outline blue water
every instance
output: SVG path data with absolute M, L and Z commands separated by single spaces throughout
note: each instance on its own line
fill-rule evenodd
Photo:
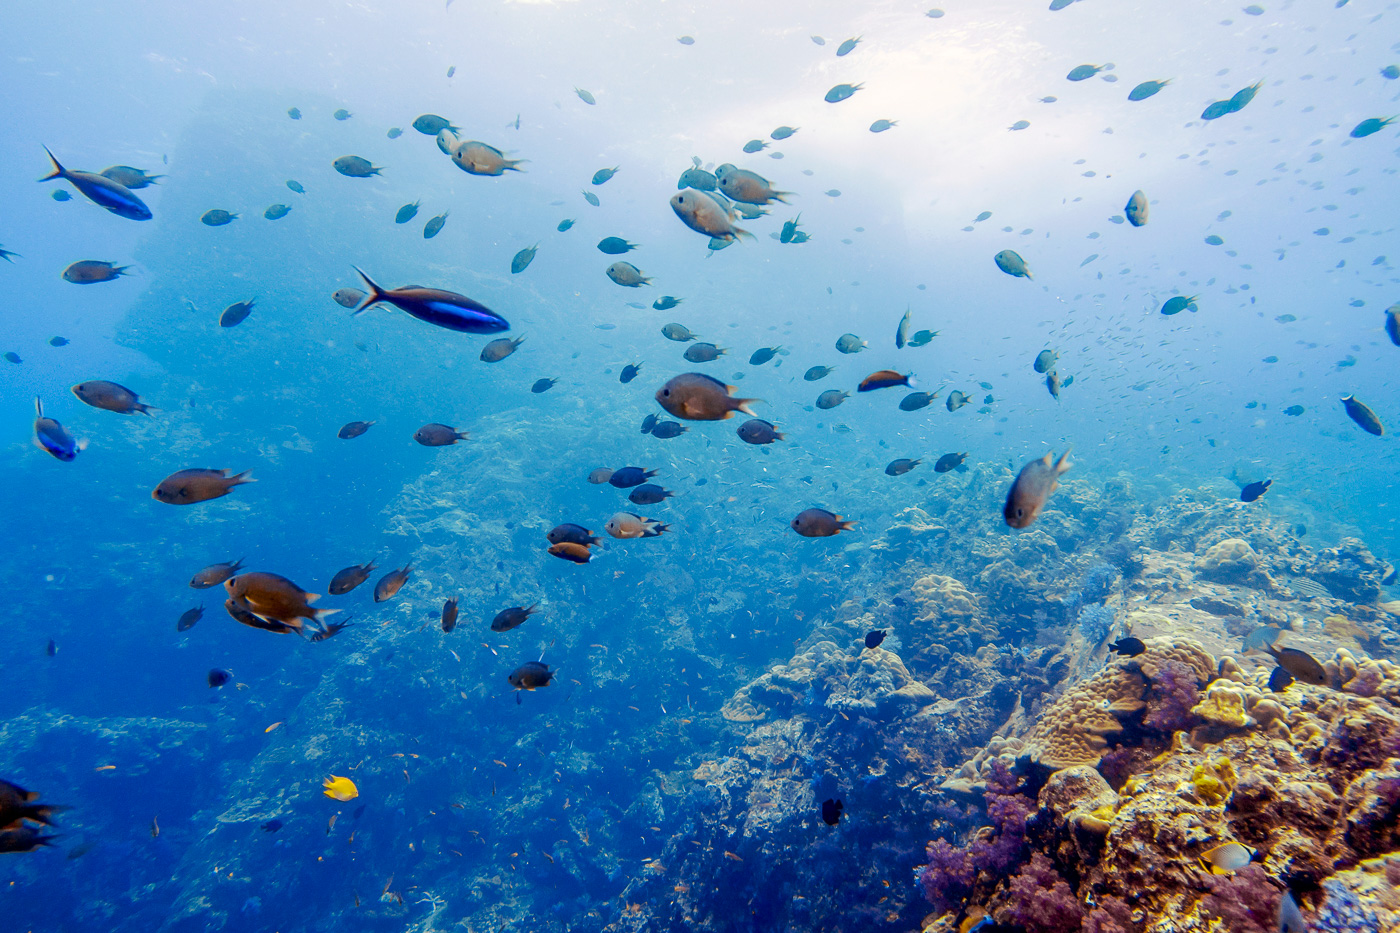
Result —
M 1128 477 L 1139 503 L 1202 487 L 1231 499 L 1246 480 L 1274 478 L 1264 508 L 1307 527 L 1314 548 L 1359 533 L 1379 556 L 1398 552 L 1394 442 L 1361 433 L 1338 402 L 1354 392 L 1390 427 L 1398 410 L 1383 311 L 1396 300 L 1396 128 L 1351 140 L 1358 121 L 1400 113 L 1392 10 L 1283 3 L 1257 17 L 1215 3 L 951 3 L 939 19 L 902 4 L 455 3 L 26 5 L 7 14 L 6 127 L 0 146 L 0 245 L 21 255 L 0 268 L 5 300 L 0 381 L 7 650 L 0 657 L 0 773 L 67 806 L 55 850 L 0 857 L 0 913 L 8 930 L 433 929 L 429 916 L 487 924 L 534 916 L 588 930 L 683 823 L 686 806 L 647 809 L 644 793 L 732 747 L 717 708 L 844 605 L 858 605 L 892 570 L 874 545 L 907 507 L 997 512 L 1005 469 L 1073 444 L 1076 478 Z M 354 613 L 353 627 L 317 645 L 232 624 L 221 592 L 185 586 L 201 566 L 235 557 L 321 593 L 339 568 L 369 560 L 416 569 L 399 597 L 376 607 L 366 587 L 322 602 Z M 756 238 L 712 254 L 666 205 L 691 157 L 753 169 L 793 196 L 747 226 Z M 382 307 L 354 318 L 329 295 L 357 282 L 355 264 L 387 286 L 417 284 L 461 291 L 507 317 L 521 350 L 494 366 L 476 359 L 486 338 L 444 332 Z M 731 383 L 789 438 L 768 448 L 743 445 L 727 420 L 663 441 L 637 431 L 662 381 L 693 369 Z M 141 192 L 155 219 L 136 224 L 75 198 L 53 201 L 44 144 L 71 170 L 129 164 L 168 176 Z M 543 533 L 562 520 L 600 529 L 621 508 L 671 523 L 660 539 L 613 541 L 585 568 L 547 556 Z M 527 163 L 500 179 L 465 175 L 411 121 L 435 112 Z M 258 481 L 210 503 L 175 509 L 149 497 L 160 478 L 183 467 L 250 468 Z M 149 419 L 86 408 L 67 388 L 88 378 L 119 381 L 161 410 Z M 654 469 L 675 498 L 638 509 L 588 471 L 630 464 Z M 893 367 L 944 395 L 919 413 L 897 410 L 901 389 L 854 395 L 860 377 Z M 89 448 L 63 464 L 32 446 L 33 396 Z M 829 539 L 798 539 L 786 523 L 812 505 L 858 520 L 856 532 Z M 659 328 L 675 320 L 731 352 L 715 363 L 688 365 Z M 559 677 L 517 705 L 505 674 L 542 654 Z M 133 265 L 119 281 L 77 287 L 58 275 L 80 258 Z M 1053 401 L 1030 362 L 1049 345 L 1074 381 Z M 485 627 L 497 609 L 541 601 L 541 615 L 499 637 Z M 1259 80 L 1259 95 L 1242 111 L 1206 124 L 1201 109 Z M 428 421 L 471 432 L 460 446 L 428 450 L 411 438 Z M 599 865 L 567 874 L 584 828 L 611 841 Z M 624 290 L 603 275 L 616 257 L 634 262 L 655 284 Z M 896 351 L 892 335 L 907 307 L 933 343 Z M 319 794 L 327 774 L 354 775 L 361 798 L 339 805 Z M 1147 227 L 1111 222 L 1136 188 L 1153 202 Z M 330 163 L 352 153 L 385 167 L 381 177 L 345 178 Z M 933 459 L 956 450 L 985 481 L 931 472 Z M 1033 281 L 1001 274 L 991 256 L 1006 248 L 1025 256 Z M 255 312 L 236 329 L 216 326 L 222 308 L 255 297 Z M 799 214 L 810 242 L 784 246 L 768 235 Z M 1173 294 L 1198 295 L 1199 311 L 1165 318 L 1156 309 Z M 440 633 L 436 614 L 450 595 L 462 600 L 458 632 Z M 1173 79 L 1146 102 L 1125 99 L 1140 80 Z M 596 251 L 606 235 L 641 244 L 623 258 Z M 810 407 L 828 387 L 854 393 L 831 412 Z M 1116 67 L 1077 84 L 1063 76 L 1078 63 Z M 882 471 L 897 456 L 927 459 L 898 480 Z M 213 692 L 204 680 L 211 666 L 231 669 L 236 683 Z M 850 357 L 832 347 L 849 330 L 871 345 Z M 362 439 L 335 438 L 349 420 L 377 421 Z M 225 228 L 198 222 L 213 207 L 241 213 Z M 822 96 L 842 81 L 865 86 L 839 105 Z M 179 613 L 202 603 L 205 619 L 177 635 Z M 512 276 L 511 257 L 538 242 L 534 264 Z M 748 366 L 753 349 L 782 344 L 773 364 Z M 422 222 L 447 210 L 446 228 L 425 241 Z M 974 400 L 955 414 L 942 401 L 956 387 Z M 817 363 L 839 367 L 819 384 L 800 377 Z M 419 217 L 396 226 L 395 210 L 419 199 Z M 661 294 L 686 299 L 672 312 L 649 308 Z M 341 921 L 356 897 L 377 912 Z M 642 376 L 622 386 L 621 366 L 642 361 Z

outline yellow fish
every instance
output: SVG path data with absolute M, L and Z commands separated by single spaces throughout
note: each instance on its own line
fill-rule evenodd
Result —
M 340 777 L 332 775 L 323 782 L 325 796 L 342 802 L 352 800 L 358 796 L 358 789 L 354 782 L 347 777 Z
M 1201 854 L 1199 858 L 1202 867 L 1214 874 L 1228 874 L 1241 870 L 1253 860 L 1257 850 L 1237 842 L 1229 842 L 1214 847 Z

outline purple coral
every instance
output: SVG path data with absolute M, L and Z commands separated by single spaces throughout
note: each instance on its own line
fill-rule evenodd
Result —
M 1008 882 L 1008 899 L 1004 916 L 998 918 L 1020 927 L 1027 933 L 1079 933 L 1085 920 L 1085 913 L 1073 890 L 1055 869 L 1049 858 L 1039 852 L 1035 852 L 1026 866 Z
M 1081 933 L 1131 933 L 1135 928 L 1132 919 L 1132 909 L 1121 899 L 1110 895 L 1098 900 L 1098 906 L 1084 918 Z
M 1153 683 L 1154 697 L 1151 710 L 1143 721 L 1145 726 L 1168 733 L 1189 728 L 1192 722 L 1191 708 L 1200 702 L 1200 692 L 1195 671 L 1191 666 L 1179 661 L 1166 661 L 1159 669 Z
M 990 835 L 983 829 L 965 848 L 959 848 L 942 839 L 931 842 L 927 848 L 928 864 L 920 871 L 919 880 L 926 897 L 937 910 L 946 911 L 958 906 L 968 897 L 979 872 L 1003 873 L 1023 857 L 1026 820 L 1033 808 L 1031 800 L 1019 793 L 1017 778 L 1001 760 L 993 760 L 987 782 L 986 801 L 987 813 L 992 825 Z
M 1209 882 L 1211 891 L 1202 902 L 1206 917 L 1222 920 L 1221 928 L 1236 933 L 1274 933 L 1276 912 L 1281 894 L 1270 881 L 1262 866 L 1253 862 L 1231 876 L 1212 876 Z

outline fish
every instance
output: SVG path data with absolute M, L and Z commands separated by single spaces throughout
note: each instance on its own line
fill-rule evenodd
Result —
M 150 833 L 153 838 L 158 838 L 160 835 L 160 827 L 158 823 L 158 817 L 153 816 L 150 826 Z
M 441 215 L 437 215 L 425 223 L 423 234 L 423 239 L 432 239 L 442 230 L 448 217 L 450 212 L 445 212 Z
M 745 143 L 741 150 L 747 154 L 752 154 L 767 148 L 769 144 L 765 141 L 760 139 L 752 139 Z
M 554 378 L 540 378 L 533 383 L 530 391 L 534 394 L 541 394 L 547 391 L 556 385 L 558 380 Z
M 57 189 L 51 192 L 52 199 L 60 203 L 72 200 L 72 195 L 69 191 L 61 189 Z
M 1066 79 L 1072 82 L 1076 82 L 1085 80 L 1104 70 L 1110 70 L 1114 67 L 1110 62 L 1109 64 L 1098 66 L 1090 64 L 1079 65 L 1074 68 L 1066 75 Z
M 280 623 L 290 629 L 300 631 L 303 625 L 301 620 L 306 619 L 316 622 L 338 610 L 312 608 L 311 604 L 320 598 L 319 594 L 308 592 L 287 578 L 268 572 L 246 572 L 231 578 L 223 583 L 230 602 L 239 609 L 265 620 Z
M 1400 120 L 1400 116 L 1385 118 L 1368 118 L 1357 124 L 1348 134 L 1353 138 L 1364 138 L 1378 132 L 1385 127 Z
M 729 419 L 737 411 L 750 416 L 756 415 L 749 406 L 760 399 L 753 398 L 736 398 L 731 395 L 735 388 L 701 373 L 684 373 L 669 380 L 654 394 L 658 404 L 672 416 L 685 420 L 709 421 Z
M 443 130 L 447 130 L 455 134 L 460 132 L 460 127 L 453 125 L 447 118 L 434 114 L 426 113 L 416 117 L 412 124 L 412 128 L 425 135 L 436 136 Z
M 788 138 L 795 134 L 799 128 L 795 128 L 785 125 L 776 128 L 770 133 L 770 137 L 775 140 L 783 140 Z
M 1049 393 L 1054 399 L 1058 400 L 1060 396 L 1061 382 L 1058 373 L 1053 370 L 1046 375 L 1046 386 Z
M 650 505 L 657 504 L 674 495 L 673 493 L 656 484 L 650 483 L 645 483 L 640 485 L 633 487 L 628 497 L 629 501 L 638 505 Z
M 574 90 L 580 100 L 589 105 L 596 105 L 596 100 L 593 94 L 586 90 L 575 87 Z
M 678 189 L 692 188 L 701 191 L 715 191 L 718 187 L 718 180 L 714 174 L 700 168 L 699 159 L 694 159 L 695 166 L 684 171 L 680 177 L 677 184 Z
M 1384 329 L 1387 335 L 1395 346 L 1400 346 L 1400 303 L 1396 303 L 1388 308 L 1385 313 Z
M 293 120 L 300 120 L 302 116 L 301 111 L 296 107 L 292 107 L 287 110 L 288 117 Z
M 454 597 L 446 600 L 442 608 L 440 624 L 441 628 L 444 633 L 449 633 L 453 631 L 457 623 L 458 613 L 458 599 Z
M 220 315 L 219 324 L 220 328 L 230 328 L 236 326 L 247 319 L 254 307 L 255 299 L 237 302 L 227 307 Z
M 777 431 L 775 425 L 763 419 L 753 418 L 739 425 L 737 433 L 741 440 L 748 444 L 755 445 L 763 445 L 770 444 L 777 440 L 785 440 L 785 435 Z
M 119 384 L 104 380 L 91 380 L 74 385 L 70 389 L 77 398 L 92 407 L 121 414 L 131 414 L 139 412 L 149 416 L 153 408 L 139 401 L 139 396 L 131 390 Z
M 590 530 L 580 525 L 569 523 L 564 523 L 556 526 L 547 533 L 547 538 L 551 544 L 572 543 L 587 547 L 602 544 L 602 539 L 592 534 Z
M 345 621 L 327 623 L 323 622 L 319 623 L 319 627 L 313 629 L 307 640 L 313 643 L 320 642 L 332 637 L 353 624 L 348 616 Z
M 1171 83 L 1169 79 L 1160 81 L 1156 80 L 1150 80 L 1139 83 L 1128 93 L 1128 100 L 1136 102 L 1149 98 L 1155 95 L 1167 85 Z
M 642 363 L 628 364 L 623 367 L 619 375 L 619 381 L 623 384 L 627 384 L 634 380 L 641 371 Z
M 840 352 L 844 354 L 852 354 L 860 352 L 869 345 L 866 341 L 851 333 L 847 333 L 839 337 L 835 344 L 835 348 Z
M 953 390 L 949 395 L 945 402 L 945 407 L 950 413 L 956 411 L 967 404 L 971 402 L 971 398 L 966 394 L 959 390 Z
M 284 825 L 282 821 L 274 818 L 267 821 L 261 824 L 261 829 L 265 832 L 274 833 L 281 829 Z
M 373 421 L 353 421 L 347 423 L 341 427 L 337 433 L 337 437 L 341 439 L 351 439 L 359 437 L 366 433 L 372 425 L 378 422 Z
M 687 427 L 681 425 L 677 422 L 671 421 L 658 421 L 648 433 L 657 438 L 666 439 L 677 437 L 688 431 Z
M 824 96 L 824 100 L 829 103 L 837 103 L 848 99 L 863 88 L 863 83 L 854 85 L 846 83 L 842 83 L 831 87 Z
M 288 215 L 292 209 L 291 206 L 279 203 L 271 205 L 265 209 L 264 214 L 265 219 L 270 220 L 278 220 Z
M 1287 670 L 1281 666 L 1276 666 L 1271 673 L 1267 683 L 1270 690 L 1274 692 L 1281 692 L 1285 690 L 1295 682 L 1295 677 Z
M 594 186 L 600 186 L 610 180 L 617 172 L 620 167 L 616 167 L 610 168 L 605 168 L 597 170 L 592 177 L 591 182 Z
M 843 57 L 853 51 L 860 42 L 862 37 L 856 37 L 845 40 L 841 43 L 836 53 L 837 57 Z
M 16 353 L 9 351 L 4 354 L 4 359 L 15 364 L 19 364 L 23 362 L 22 358 Z
M 207 683 L 210 688 L 217 688 L 226 685 L 232 678 L 232 674 L 228 671 L 216 668 L 209 671 L 207 675 Z
M 1130 197 L 1124 208 L 1124 215 L 1133 227 L 1142 227 L 1148 222 L 1149 206 L 1146 196 L 1141 190 L 1136 190 Z
M 686 226 L 698 233 L 729 244 L 741 237 L 753 237 L 748 231 L 734 224 L 734 212 L 703 191 L 688 190 L 675 193 L 668 201 L 674 213 Z
M 585 191 L 581 194 L 587 202 L 592 206 L 596 207 L 600 207 L 600 199 L 592 192 Z
M 898 121 L 893 121 L 886 119 L 876 119 L 868 128 L 870 133 L 881 133 L 898 125 Z
M 13 852 L 17 853 L 32 851 L 42 846 L 50 846 L 52 841 L 57 836 L 44 834 L 36 827 L 21 822 L 16 825 L 12 825 L 0 828 L 0 853 Z
M 897 328 L 895 338 L 895 345 L 897 349 L 901 349 L 906 345 L 908 328 L 911 321 L 912 312 L 907 308 Z
M 872 630 L 865 635 L 864 642 L 865 649 L 874 649 L 880 646 L 887 636 L 887 632 L 883 630 Z
M 844 805 L 841 799 L 826 799 L 821 806 L 821 815 L 824 822 L 830 826 L 836 826 L 840 821 Z
M 305 194 L 305 189 L 303 185 L 297 181 L 293 180 L 288 180 L 286 183 L 286 187 L 296 193 L 301 194 Z
M 599 241 L 597 245 L 598 250 L 606 254 L 613 255 L 620 255 L 637 248 L 637 245 L 629 242 L 623 238 L 614 236 L 609 236 Z
M 661 311 L 673 309 L 684 300 L 667 295 L 669 296 L 663 296 L 655 300 L 652 304 L 652 309 Z
M 922 462 L 922 459 L 914 459 L 902 458 L 891 461 L 886 467 L 884 472 L 890 476 L 899 476 L 909 472 L 915 467 Z
M 547 549 L 549 554 L 579 564 L 589 563 L 591 559 L 591 552 L 588 547 L 577 543 L 565 541 L 553 544 Z
M 570 229 L 575 224 L 575 220 L 571 219 L 565 219 L 560 221 L 556 228 L 557 232 L 565 232 Z
M 230 476 L 229 469 L 191 468 L 178 471 L 163 479 L 152 492 L 152 499 L 171 505 L 189 505 L 212 500 L 228 495 L 234 487 L 255 482 L 250 469 Z
M 1328 678 L 1325 669 L 1314 657 L 1299 649 L 1285 647 L 1280 650 L 1269 644 L 1264 650 L 1272 656 L 1278 665 L 1299 680 L 1314 686 L 1327 686 Z
M 452 162 L 467 173 L 480 176 L 495 177 L 503 175 L 506 171 L 523 172 L 518 166 L 528 160 L 507 158 L 502 151 L 483 142 L 472 140 L 468 140 L 460 143 L 451 154 Z
M 355 155 L 347 155 L 335 159 L 332 164 L 336 171 L 346 177 L 359 178 L 365 178 L 381 174 L 382 167 L 373 165 L 370 161 Z
M 1213 874 L 1229 874 L 1237 871 L 1248 865 L 1257 853 L 1257 850 L 1238 842 L 1228 842 L 1216 846 L 1201 854 L 1198 859 L 1204 869 Z
M 750 365 L 763 365 L 773 359 L 782 348 L 781 346 L 773 346 L 775 347 L 761 348 L 753 352 L 749 359 Z
M 370 291 L 354 313 L 358 315 L 374 304 L 382 302 L 392 305 L 420 321 L 460 333 L 489 334 L 509 330 L 510 324 L 497 313 L 468 297 L 446 290 L 413 286 L 384 290 L 357 267 L 355 267 Z
M 994 261 L 998 268 L 1006 274 L 1015 277 L 1023 277 L 1033 280 L 1033 274 L 1028 268 L 1023 258 L 1016 252 L 1008 249 L 998 252 L 994 257 Z
M 849 397 L 849 393 L 841 390 L 831 389 L 823 392 L 819 395 L 815 403 L 816 407 L 823 410 L 829 410 L 841 404 L 845 399 Z
M 224 562 L 208 565 L 196 573 L 189 582 L 189 587 L 197 589 L 207 589 L 221 584 L 231 577 L 237 574 L 243 567 L 243 558 L 233 562 Z
M 1372 435 L 1379 436 L 1384 435 L 1384 427 L 1375 413 L 1370 407 L 1356 399 L 1353 395 L 1341 396 L 1341 401 L 1348 416 L 1361 428 Z
M 706 342 L 696 342 L 688 346 L 683 355 L 685 360 L 695 363 L 714 361 L 728 352 L 726 348 L 717 348 L 714 344 Z
M 177 632 L 183 632 L 187 631 L 196 625 L 202 617 L 204 610 L 202 606 L 198 606 L 187 610 L 181 614 L 177 621 Z
M 809 238 L 805 233 L 798 239 L 801 213 L 797 217 L 784 222 L 783 226 L 779 235 L 779 241 L 783 243 L 806 242 Z
M 344 595 L 352 591 L 365 582 L 377 567 L 372 560 L 361 565 L 352 565 L 337 572 L 333 577 L 328 587 L 328 593 L 335 596 Z
M 364 298 L 365 293 L 356 288 L 350 287 L 345 287 L 335 291 L 332 296 L 333 300 L 342 307 L 353 308 Z
M 351 118 L 353 114 L 344 108 L 340 108 L 333 112 L 333 118 L 339 121 L 345 121 Z
M 680 44 L 687 46 L 693 45 L 695 41 L 693 37 L 687 35 L 679 37 L 677 40 Z
M 589 473 L 587 480 L 590 484 L 599 485 L 599 484 L 608 483 L 613 473 L 612 469 L 606 468 L 597 468 Z
M 541 661 L 528 661 L 521 665 L 508 676 L 508 682 L 517 690 L 532 691 L 536 689 L 548 686 L 553 680 L 555 673 L 550 671 L 547 664 Z
M 620 489 L 632 488 L 641 484 L 651 477 L 656 475 L 657 471 L 653 470 L 646 470 L 642 468 L 629 466 L 613 472 L 608 479 L 607 482 L 614 487 Z
M 664 325 L 661 330 L 662 335 L 671 340 L 679 342 L 683 342 L 696 339 L 698 335 L 691 332 L 683 325 L 674 322 Z
M 1066 449 L 1065 453 L 1052 464 L 1054 453 L 1049 453 L 1024 465 L 1008 492 L 1003 511 L 1004 520 L 1011 528 L 1024 529 L 1033 523 L 1058 485 L 1059 477 L 1071 468 L 1070 450 Z
M 348 777 L 332 775 L 323 781 L 323 794 L 328 798 L 343 802 L 355 799 L 360 795 L 355 783 Z
M 57 650 L 56 644 L 53 639 L 49 639 L 46 646 L 46 654 L 48 657 L 52 657 L 56 656 Z
M 62 347 L 67 345 L 71 342 L 68 339 L 61 336 L 56 336 L 51 338 L 48 342 L 51 346 L 58 347 Z
M 1264 650 L 1271 646 L 1281 634 L 1282 630 L 1277 625 L 1266 625 L 1255 629 L 1245 636 L 1241 649 L 1247 652 L 1251 650 Z
M 117 266 L 113 263 L 93 260 L 85 260 L 72 263 L 62 272 L 61 276 L 65 281 L 75 284 L 91 284 L 112 281 L 126 274 L 126 270 L 131 266 Z
M 304 626 L 299 620 L 295 620 L 291 623 L 265 618 L 240 605 L 231 597 L 225 600 L 224 607 L 227 613 L 236 621 L 247 626 L 278 634 L 302 633 Z
M 1245 502 L 1251 502 L 1255 501 L 1264 495 L 1268 490 L 1273 482 L 1270 478 L 1261 482 L 1258 481 L 1247 484 L 1242 488 L 1240 495 L 1240 501 Z
M 1030 125 L 1029 121 L 1025 120 L 1019 120 L 1008 127 L 1008 131 L 1020 131 L 1029 127 Z
M 620 539 L 630 539 L 656 537 L 669 530 L 670 525 L 632 513 L 620 511 L 614 514 L 604 525 L 604 529 L 610 536 Z
M 1036 355 L 1033 365 L 1035 372 L 1040 373 L 1047 373 L 1053 370 L 1058 359 L 1058 354 L 1056 350 L 1046 348 Z
M 909 339 L 908 345 L 915 348 L 924 346 L 931 342 L 934 337 L 938 336 L 939 332 L 924 329 L 917 332 Z
M 1147 649 L 1144 643 L 1141 639 L 1129 636 L 1120 639 L 1110 644 L 1109 648 L 1120 656 L 1133 657 L 1140 655 Z
M 879 370 L 865 377 L 858 386 L 857 392 L 867 392 L 879 389 L 900 386 L 913 387 L 913 374 L 901 374 L 892 370 Z
M 608 278 L 616 284 L 626 287 L 638 287 L 649 284 L 651 280 L 632 264 L 624 261 L 618 261 L 609 266 L 605 271 Z
M 504 609 L 497 613 L 490 624 L 491 632 L 502 633 L 518 627 L 537 611 L 537 603 L 527 607 L 512 607 Z
M 504 338 L 498 338 L 487 343 L 480 352 L 479 359 L 484 362 L 491 363 L 498 362 L 513 354 L 525 338 L 521 337 L 516 339 Z
M 821 380 L 834 371 L 835 367 L 823 366 L 818 365 L 811 367 L 805 371 L 803 377 L 805 381 L 812 382 Z
M 1276 914 L 1277 933 L 1307 933 L 1307 926 L 1296 901 L 1291 891 L 1285 891 L 1280 898 Z
M 519 250 L 513 257 L 510 266 L 512 274 L 518 274 L 526 270 L 533 261 L 537 252 L 539 244 L 538 243 L 530 247 Z
M 1178 313 L 1183 310 L 1197 311 L 1198 307 L 1195 302 L 1198 296 L 1175 296 L 1166 301 L 1162 306 L 1160 310 L 1161 314 L 1170 316 Z
M 416 201 L 404 205 L 397 210 L 395 217 L 395 224 L 403 224 L 413 219 L 419 212 L 421 201 Z
M 935 464 L 934 468 L 935 472 L 942 473 L 949 472 L 962 466 L 968 455 L 965 451 L 962 453 L 948 453 L 941 456 Z
M 768 180 L 754 172 L 738 168 L 727 163 L 718 168 L 716 175 L 721 193 L 732 201 L 750 205 L 766 205 L 775 200 L 787 204 L 786 196 L 793 193 L 773 189 Z
M 1201 120 L 1210 121 L 1222 117 L 1234 111 L 1229 100 L 1222 101 L 1214 101 L 1205 108 L 1200 115 Z
M 840 515 L 818 507 L 812 507 L 803 511 L 791 520 L 790 525 L 795 532 L 804 537 L 829 537 L 854 528 L 856 522 L 846 520 Z
M 376 603 L 384 602 L 394 597 L 408 580 L 413 568 L 411 562 L 402 568 L 391 571 L 382 577 L 375 585 L 373 597 Z
M 143 201 L 130 189 L 100 174 L 65 169 L 48 149 L 44 147 L 52 163 L 52 172 L 37 181 L 42 182 L 58 179 L 66 180 L 81 194 L 97 205 L 120 217 L 138 221 L 150 220 L 153 215 Z

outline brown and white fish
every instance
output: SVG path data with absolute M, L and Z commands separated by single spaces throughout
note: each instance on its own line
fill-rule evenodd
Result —
M 617 512 L 603 525 L 606 532 L 614 538 L 623 539 L 631 539 L 658 536 L 668 530 L 670 526 L 654 520 L 626 512 Z
M 521 337 L 516 339 L 504 338 L 499 338 L 491 341 L 484 346 L 479 357 L 481 361 L 489 363 L 499 362 L 514 353 L 525 338 Z
M 112 281 L 125 274 L 129 266 L 120 266 L 104 261 L 87 260 L 73 263 L 64 270 L 61 277 L 66 281 L 77 284 L 91 284 Z
M 1316 686 L 1327 686 L 1328 678 L 1325 669 L 1315 658 L 1300 649 L 1285 647 L 1279 650 L 1269 644 L 1265 650 L 1274 658 L 1278 665 L 1298 680 Z
M 687 420 L 710 421 L 729 419 L 737 411 L 752 416 L 756 415 L 748 405 L 761 400 L 754 398 L 735 398 L 730 394 L 735 388 L 702 373 L 685 373 L 672 378 L 655 393 L 656 402 L 672 416 Z
M 313 609 L 310 604 L 321 598 L 319 594 L 307 592 L 287 578 L 269 572 L 250 572 L 232 577 L 223 584 L 235 606 L 268 620 L 279 622 L 300 632 L 303 625 L 302 618 L 319 622 L 323 617 L 338 611 Z
M 814 507 L 805 510 L 797 515 L 790 523 L 794 531 L 803 537 L 828 537 L 854 528 L 855 522 L 844 520 L 842 516 L 821 508 Z
M 1007 525 L 1019 529 L 1026 528 L 1033 523 L 1058 485 L 1058 478 L 1072 466 L 1068 448 L 1058 461 L 1052 462 L 1054 456 L 1053 452 L 1026 464 L 1021 470 L 1008 493 L 1003 512 Z
M 453 427 L 438 423 L 429 423 L 417 430 L 414 435 L 414 440 L 423 446 L 436 447 L 453 445 L 459 440 L 468 439 L 468 432 L 459 432 Z
M 588 474 L 587 481 L 591 484 L 598 485 L 608 483 L 612 476 L 614 471 L 608 468 L 599 467 L 593 470 Z
M 383 602 L 395 596 L 407 581 L 413 568 L 411 563 L 400 569 L 391 571 L 379 580 L 375 587 L 374 594 L 375 603 Z
M 293 625 L 274 620 L 266 619 L 241 606 L 231 597 L 225 600 L 224 606 L 228 614 L 236 621 L 247 626 L 279 634 L 302 633 L 302 623 L 298 621 Z
M 689 189 L 673 195 L 670 200 L 670 205 L 677 216 L 687 227 L 706 236 L 728 242 L 743 236 L 753 236 L 749 232 L 734 225 L 734 213 L 705 192 Z
M 152 498 L 167 504 L 186 505 L 207 501 L 226 496 L 234 486 L 255 482 L 250 469 L 231 476 L 228 469 L 192 468 L 175 472 L 164 479 L 152 492 Z
M 206 589 L 223 583 L 238 572 L 243 566 L 243 558 L 233 562 L 224 562 L 207 566 L 195 574 L 189 583 L 190 587 L 198 589 Z
M 451 154 L 452 161 L 461 169 L 471 174 L 483 176 L 501 176 L 506 170 L 522 172 L 517 166 L 527 160 L 517 160 L 509 159 L 499 150 L 487 144 L 473 140 L 467 140 L 459 143 Z
M 376 423 L 375 421 L 353 421 L 342 426 L 338 432 L 337 437 L 341 439 L 351 439 L 359 437 L 366 433 L 372 425 Z
M 773 189 L 767 180 L 754 172 L 737 168 L 730 165 L 727 169 L 722 165 L 717 173 L 720 191 L 732 200 L 749 204 L 766 205 L 775 200 L 788 204 L 784 196 L 792 193 Z
M 442 609 L 441 618 L 441 628 L 443 632 L 448 633 L 452 632 L 456 626 L 458 615 L 458 598 L 450 598 L 445 601 Z
M 570 541 L 562 541 L 551 545 L 548 549 L 548 554 L 579 564 L 585 564 L 590 562 L 592 553 L 587 546 Z
M 354 565 L 345 568 L 336 573 L 327 588 L 330 595 L 344 595 L 352 591 L 366 581 L 371 573 L 376 569 L 376 565 L 371 561 L 361 565 Z
M 71 390 L 81 401 L 93 407 L 122 414 L 130 414 L 138 412 L 150 415 L 151 407 L 140 402 L 137 393 L 119 384 L 104 380 L 90 380 L 73 386 Z

